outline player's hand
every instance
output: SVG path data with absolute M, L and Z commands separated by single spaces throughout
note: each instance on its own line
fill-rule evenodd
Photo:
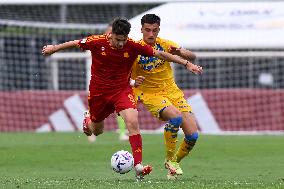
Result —
M 186 69 L 194 73 L 195 74 L 202 74 L 203 70 L 203 68 L 201 66 L 193 64 L 189 62 L 186 66 Z
M 135 80 L 135 82 L 134 87 L 138 87 L 138 86 L 142 85 L 145 79 L 145 77 L 143 76 L 137 76 Z
M 169 53 L 176 55 L 182 53 L 180 52 L 181 48 L 173 47 L 175 46 L 170 46 L 169 49 Z
M 56 49 L 55 45 L 45 45 L 42 49 L 42 53 L 45 57 L 46 56 L 53 54 L 55 51 L 56 53 Z

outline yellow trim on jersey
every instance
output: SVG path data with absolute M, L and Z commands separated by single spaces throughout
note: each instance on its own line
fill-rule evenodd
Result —
M 85 42 L 89 42 L 94 41 L 99 39 L 101 37 L 98 35 L 92 35 L 88 37 L 87 36 L 87 41 Z

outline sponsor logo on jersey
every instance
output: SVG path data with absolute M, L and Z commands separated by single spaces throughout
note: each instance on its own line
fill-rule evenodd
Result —
M 141 55 L 138 63 L 143 69 L 144 70 L 151 71 L 160 66 L 161 65 L 163 65 L 165 61 L 152 56 L 153 57 L 142 56 Z M 164 50 L 160 44 L 156 43 L 155 47 L 153 48 L 160 51 L 164 51 Z

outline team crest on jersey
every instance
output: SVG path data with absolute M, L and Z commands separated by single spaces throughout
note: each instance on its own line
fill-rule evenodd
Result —
M 128 52 L 124 52 L 124 56 L 125 58 L 129 58 L 129 56 Z

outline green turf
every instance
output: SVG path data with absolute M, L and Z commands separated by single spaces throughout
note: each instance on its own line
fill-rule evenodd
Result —
M 26 133 L 8 134 L 0 134 L 0 188 L 24 188 L 28 189 L 37 188 L 121 188 L 164 188 L 180 189 L 183 188 L 250 188 L 284 188 L 284 136 L 213 136 L 201 135 L 197 144 L 191 156 L 184 159 L 181 165 L 185 173 L 176 181 L 168 181 L 166 178 L 166 171 L 163 167 L 164 152 L 163 135 L 143 135 L 144 153 L 144 162 L 154 165 L 153 173 L 146 178 L 143 182 L 135 182 L 133 171 L 124 175 L 120 175 L 113 172 L 110 167 L 110 159 L 112 154 L 119 149 L 130 150 L 128 142 L 119 142 L 117 133 L 105 133 L 96 140 L 95 144 L 88 143 L 86 138 L 82 133 L 61 134 L 57 133 L 41 134 Z

